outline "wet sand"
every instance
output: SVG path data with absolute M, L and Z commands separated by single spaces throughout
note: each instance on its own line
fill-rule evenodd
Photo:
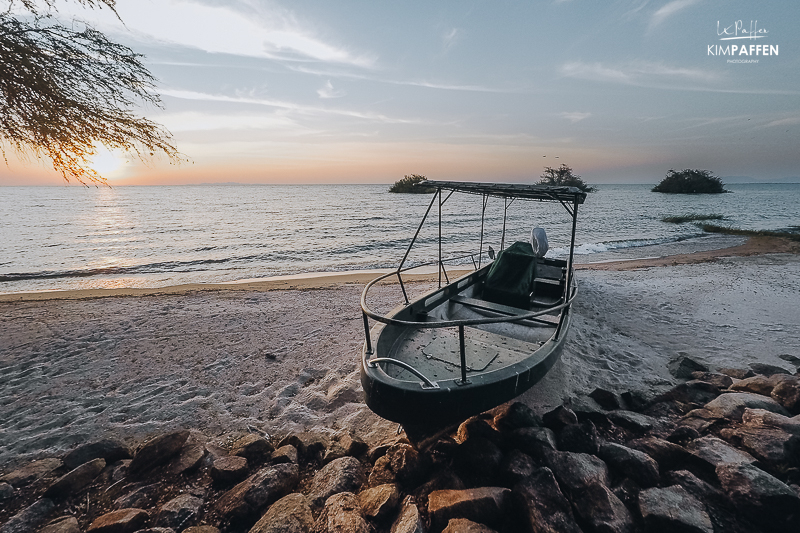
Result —
M 363 405 L 356 367 L 364 335 L 358 300 L 364 283 L 375 273 L 351 273 L 207 286 L 0 295 L 0 471 L 27 458 L 61 453 L 79 443 L 108 436 L 140 440 L 151 434 L 175 428 L 195 428 L 212 435 L 249 428 L 275 436 L 312 427 L 326 432 L 348 427 L 371 441 L 393 432 L 397 426 L 377 418 Z M 666 366 L 672 357 L 683 353 L 711 367 L 745 367 L 757 361 L 795 369 L 779 355 L 800 356 L 800 315 L 795 311 L 800 291 L 800 261 L 795 243 L 751 239 L 740 247 L 681 256 L 580 266 L 580 292 L 574 308 L 574 320 L 562 359 L 538 386 L 524 395 L 523 400 L 542 411 L 599 387 L 617 391 L 667 389 L 674 381 Z M 386 312 L 400 300 L 397 286 L 377 286 L 373 306 Z M 416 294 L 431 289 L 435 282 L 419 279 L 410 285 Z

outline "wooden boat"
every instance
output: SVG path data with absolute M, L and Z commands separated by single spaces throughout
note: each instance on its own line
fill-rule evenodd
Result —
M 365 333 L 360 372 L 367 405 L 379 416 L 402 424 L 407 432 L 430 433 L 511 400 L 526 391 L 542 378 L 559 358 L 570 322 L 570 308 L 578 290 L 572 266 L 578 205 L 584 202 L 586 194 L 575 187 L 434 181 L 426 181 L 423 186 L 436 189 L 431 203 L 398 268 L 370 282 L 362 292 L 361 303 Z M 517 243 L 500 252 L 492 263 L 482 266 L 484 217 L 488 197 L 502 197 L 505 206 L 501 250 L 505 239 L 505 215 L 511 202 L 518 199 L 561 203 L 571 216 L 571 241 L 568 259 L 551 259 L 532 252 L 531 243 Z M 480 245 L 474 271 L 450 282 L 445 266 L 449 261 L 442 257 L 441 226 L 441 207 L 455 192 L 481 195 L 483 200 Z M 404 264 L 433 206 L 439 200 L 439 258 L 434 263 L 440 272 L 438 288 L 411 302 L 407 295 L 402 276 L 413 268 L 404 268 Z M 404 298 L 403 303 L 384 316 L 373 311 L 368 306 L 369 291 L 377 282 L 396 276 Z M 370 320 L 378 322 L 371 329 Z

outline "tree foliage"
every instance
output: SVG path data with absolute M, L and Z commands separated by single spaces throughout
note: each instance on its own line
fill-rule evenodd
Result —
M 687 194 L 702 193 L 722 193 L 731 192 L 724 189 L 724 184 L 721 179 L 715 176 L 709 171 L 705 170 L 685 169 L 681 171 L 677 171 L 670 169 L 663 180 L 651 190 L 654 192 Z
M 572 169 L 567 164 L 561 164 L 558 168 L 546 167 L 540 178 L 539 184 L 547 185 L 568 186 L 575 187 L 584 192 L 593 192 L 597 190 L 584 182 L 579 175 L 574 174 Z
M 396 193 L 426 193 L 433 192 L 433 187 L 418 187 L 414 185 L 428 180 L 425 176 L 413 174 L 410 175 L 406 175 L 401 179 L 396 182 L 389 188 L 389 192 Z
M 173 161 L 181 159 L 168 131 L 158 124 L 133 113 L 134 107 L 142 104 L 160 106 L 160 100 L 155 91 L 155 79 L 142 63 L 143 56 L 109 39 L 102 33 L 87 25 L 74 22 L 71 28 L 60 24 L 52 14 L 53 0 L 44 0 L 45 11 L 40 10 L 34 0 L 21 0 L 27 14 L 12 14 L 11 4 L 0 16 L 0 140 L 4 158 L 6 144 L 23 155 L 47 156 L 66 180 L 74 179 L 82 183 L 105 183 L 105 179 L 90 168 L 91 159 L 101 144 L 110 149 L 121 149 L 143 159 L 162 153 Z M 114 10 L 114 0 L 77 0 L 82 4 L 92 7 L 106 6 Z

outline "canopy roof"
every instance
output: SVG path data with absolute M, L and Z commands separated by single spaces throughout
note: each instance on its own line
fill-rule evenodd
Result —
M 517 198 L 548 201 L 575 202 L 583 204 L 587 194 L 576 187 L 543 185 L 495 183 L 440 181 L 426 180 L 415 185 L 415 187 L 433 188 L 505 198 Z

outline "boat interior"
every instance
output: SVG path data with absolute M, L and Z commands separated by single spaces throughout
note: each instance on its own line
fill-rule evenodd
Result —
M 491 288 L 491 264 L 419 299 L 395 315 L 396 319 L 431 323 L 522 315 L 534 311 L 544 311 L 542 315 L 513 322 L 499 322 L 468 325 L 464 328 L 464 346 L 468 376 L 492 372 L 527 359 L 554 335 L 559 325 L 562 309 L 547 310 L 557 306 L 563 301 L 567 261 L 534 256 L 530 270 L 522 273 L 530 278 L 520 289 L 521 294 L 499 294 Z M 405 362 L 434 381 L 456 379 L 461 376 L 460 343 L 458 328 L 409 328 L 387 325 L 381 340 L 390 342 L 391 346 L 384 346 L 386 357 Z M 390 377 L 400 380 L 419 381 L 412 373 L 398 365 L 386 364 L 381 367 Z M 517 280 L 508 280 L 509 272 L 503 272 L 505 287 L 516 285 Z

